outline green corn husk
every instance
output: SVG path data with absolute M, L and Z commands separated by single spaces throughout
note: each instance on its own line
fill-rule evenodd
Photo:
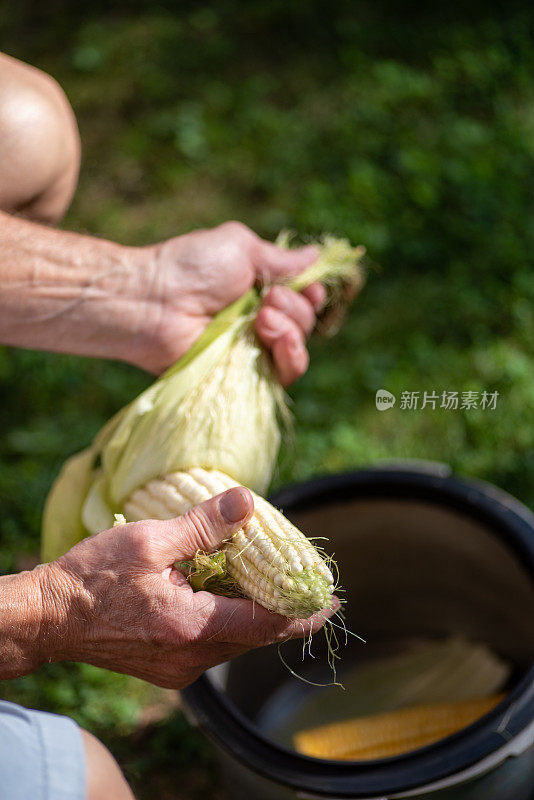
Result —
M 45 561 L 53 560 L 86 536 L 113 526 L 115 513 L 122 513 L 123 503 L 134 490 L 154 478 L 196 466 L 220 470 L 260 494 L 264 494 L 269 484 L 280 444 L 280 421 L 287 413 L 283 391 L 274 373 L 269 354 L 260 345 L 253 332 L 254 318 L 261 304 L 261 292 L 254 288 L 216 316 L 191 349 L 136 399 L 116 414 L 102 430 L 90 447 L 66 462 L 48 496 L 43 517 L 42 556 Z M 299 291 L 317 280 L 325 283 L 335 301 L 338 287 L 349 284 L 357 290 L 363 283 L 362 260 L 365 248 L 352 246 L 345 240 L 324 236 L 319 257 L 309 269 L 284 283 Z
M 246 597 L 228 573 L 226 567 L 226 554 L 222 549 L 210 554 L 198 551 L 191 561 L 180 562 L 179 569 L 188 579 L 194 591 L 204 590 L 228 597 Z

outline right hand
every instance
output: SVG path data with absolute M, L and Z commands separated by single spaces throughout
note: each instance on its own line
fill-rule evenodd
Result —
M 243 224 L 233 220 L 210 230 L 198 230 L 149 247 L 129 249 L 131 264 L 118 304 L 117 313 L 131 332 L 127 352 L 119 351 L 114 355 L 158 374 L 186 353 L 216 314 L 245 293 L 254 285 L 267 285 L 279 279 L 296 275 L 314 262 L 320 252 L 314 246 L 286 249 L 264 240 Z M 324 286 L 316 283 L 297 293 L 284 286 L 274 284 L 266 294 L 256 320 L 256 331 L 261 341 L 271 353 L 279 379 L 284 386 L 290 384 L 304 373 L 308 365 L 306 341 L 316 322 L 316 313 L 324 304 L 326 293 Z M 125 309 L 129 309 L 126 318 L 122 317 Z
M 327 617 L 333 615 L 339 606 L 321 612 L 306 620 L 289 620 L 245 599 L 230 599 L 202 591 L 194 593 L 186 580 L 173 566 L 174 562 L 191 558 L 198 549 L 207 551 L 215 549 L 245 523 L 253 513 L 253 498 L 248 490 L 237 486 L 203 503 L 181 517 L 166 521 L 144 521 L 126 524 L 84 540 L 56 561 L 37 568 L 41 585 L 45 620 L 41 628 L 41 661 L 69 660 L 86 662 L 115 671 L 130 674 L 166 688 L 181 689 L 193 681 L 205 670 L 256 647 L 308 635 L 319 630 Z

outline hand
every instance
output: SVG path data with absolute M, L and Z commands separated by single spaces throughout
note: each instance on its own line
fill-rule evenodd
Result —
M 253 500 L 249 491 L 240 487 L 227 491 L 193 509 L 184 516 L 169 521 L 146 521 L 126 524 L 84 540 L 59 559 L 37 569 L 42 589 L 44 617 L 40 638 L 43 644 L 40 660 L 76 660 L 136 676 L 163 687 L 178 689 L 185 687 L 207 669 L 241 654 L 248 649 L 316 632 L 337 608 L 326 610 L 307 620 L 289 620 L 245 599 L 230 599 L 202 591 L 194 593 L 185 578 L 172 565 L 177 561 L 191 558 L 198 549 L 213 550 L 248 520 L 253 512 Z
M 182 356 L 202 332 L 216 313 L 244 294 L 256 283 L 267 283 L 281 277 L 299 273 L 317 258 L 317 250 L 313 245 L 288 251 L 263 240 L 240 222 L 228 222 L 214 229 L 196 231 L 141 250 L 142 262 L 138 271 L 140 299 L 144 300 L 144 307 L 138 316 L 147 337 L 144 345 L 132 340 L 131 362 L 158 374 Z M 325 289 L 319 284 L 313 284 L 300 295 L 283 286 L 274 286 L 267 294 L 258 316 L 256 328 L 258 335 L 271 352 L 282 384 L 287 385 L 304 373 L 309 363 L 304 341 L 315 325 L 315 313 L 325 301 Z M 150 267 L 146 266 L 148 254 Z

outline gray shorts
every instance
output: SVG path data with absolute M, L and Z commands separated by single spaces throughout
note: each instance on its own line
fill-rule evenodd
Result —
M 29 709 L 0 700 L 0 800 L 86 800 L 85 752 L 80 729 L 74 721 L 66 717 Z

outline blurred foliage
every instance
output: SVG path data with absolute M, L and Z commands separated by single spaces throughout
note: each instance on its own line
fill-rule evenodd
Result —
M 534 11 L 520 4 L 465 3 L 463 8 L 378 2 L 301 3 L 294 0 L 204 3 L 119 3 L 57 0 L 6 5 L 0 19 L 1 48 L 50 72 L 63 84 L 78 116 L 84 148 L 80 188 L 64 226 L 138 245 L 236 217 L 270 239 L 287 226 L 307 237 L 328 230 L 365 244 L 378 265 L 336 340 L 312 342 L 312 369 L 291 391 L 297 424 L 293 446 L 282 457 L 277 483 L 375 462 L 379 458 L 418 457 L 449 462 L 458 472 L 491 480 L 534 504 L 534 391 L 532 254 L 534 250 Z M 148 383 L 148 378 L 129 366 L 6 349 L 0 353 L 2 432 L 0 448 L 0 569 L 18 570 L 37 553 L 40 515 L 46 491 L 64 459 L 88 442 L 104 420 Z M 71 714 L 118 747 L 138 725 L 140 709 L 154 691 L 137 681 L 77 665 L 52 665 L 37 674 L 4 686 L 4 696 Z M 378 387 L 394 391 L 500 391 L 497 411 L 392 410 L 377 413 L 373 397 Z M 185 737 L 177 717 L 154 731 L 153 742 L 169 741 L 173 759 L 182 747 L 198 747 L 199 758 L 210 758 L 194 735 Z M 126 750 L 123 763 L 135 762 L 140 787 L 145 786 L 151 767 Z M 205 796 L 207 783 L 200 783 L 172 796 Z

